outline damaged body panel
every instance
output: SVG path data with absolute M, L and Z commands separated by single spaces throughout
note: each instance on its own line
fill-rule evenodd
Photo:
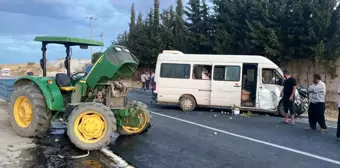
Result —
M 283 88 L 282 86 L 274 85 L 263 85 L 263 86 L 259 88 L 258 104 L 259 106 L 258 108 L 260 109 L 273 111 L 276 110 L 281 99 L 280 94 Z

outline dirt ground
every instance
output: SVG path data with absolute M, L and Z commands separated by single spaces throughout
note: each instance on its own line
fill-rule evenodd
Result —
M 3 168 L 15 168 L 22 167 L 22 162 L 24 158 L 23 156 L 22 158 L 21 152 L 23 149 L 27 149 L 35 146 L 36 145 L 32 143 L 32 139 L 20 137 L 12 130 L 10 123 L 8 119 L 8 115 L 7 111 L 8 107 L 7 103 L 4 102 L 0 100 L 0 134 L 1 132 L 0 141 L 0 167 Z
M 27 72 L 32 72 L 36 75 L 42 75 L 42 71 L 39 64 L 30 65 L 26 64 L 10 64 L 6 65 L 0 65 L 0 68 L 9 68 L 11 71 L 11 76 L 19 76 L 26 75 Z M 56 73 L 60 71 L 60 69 L 56 67 L 50 67 L 52 66 L 48 67 L 47 68 L 47 72 Z

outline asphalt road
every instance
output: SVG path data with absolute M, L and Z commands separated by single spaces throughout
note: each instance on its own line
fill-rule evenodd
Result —
M 340 143 L 335 140 L 335 128 L 329 128 L 328 133 L 323 133 L 315 131 L 308 131 L 303 128 L 309 126 L 305 123 L 298 122 L 295 126 L 288 125 L 282 123 L 282 118 L 267 116 L 269 115 L 254 115 L 249 118 L 240 116 L 232 116 L 218 112 L 212 112 L 208 109 L 185 113 L 181 112 L 178 108 L 173 107 L 150 104 L 151 92 L 141 92 L 134 90 L 130 92 L 129 99 L 133 99 L 141 101 L 147 104 L 153 113 L 152 128 L 145 134 L 137 136 L 127 137 L 120 137 L 110 144 L 110 148 L 117 154 L 133 165 L 139 168 L 169 168 L 174 167 L 179 168 L 183 167 L 208 168 L 260 168 L 264 167 L 269 168 L 333 168 L 340 167 Z

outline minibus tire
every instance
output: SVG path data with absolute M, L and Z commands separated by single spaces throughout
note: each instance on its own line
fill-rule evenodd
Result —
M 180 108 L 181 108 L 183 112 L 187 112 L 192 111 L 196 108 L 196 101 L 193 96 L 188 95 L 185 95 L 181 96 L 181 97 L 179 101 Z M 189 106 L 186 104 L 188 103 L 192 104 Z
M 278 105 L 276 115 L 283 117 L 285 116 L 285 114 L 283 106 L 283 101 L 281 100 Z

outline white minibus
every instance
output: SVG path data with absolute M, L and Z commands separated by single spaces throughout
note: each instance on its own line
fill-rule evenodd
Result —
M 166 50 L 159 54 L 156 65 L 154 91 L 155 99 L 158 104 L 178 104 L 183 111 L 192 111 L 198 106 L 207 106 L 228 108 L 237 107 L 242 110 L 272 112 L 278 114 L 283 114 L 280 94 L 283 88 L 283 73 L 277 65 L 265 57 L 261 56 L 247 55 L 214 55 L 192 54 L 184 54 L 179 51 Z

